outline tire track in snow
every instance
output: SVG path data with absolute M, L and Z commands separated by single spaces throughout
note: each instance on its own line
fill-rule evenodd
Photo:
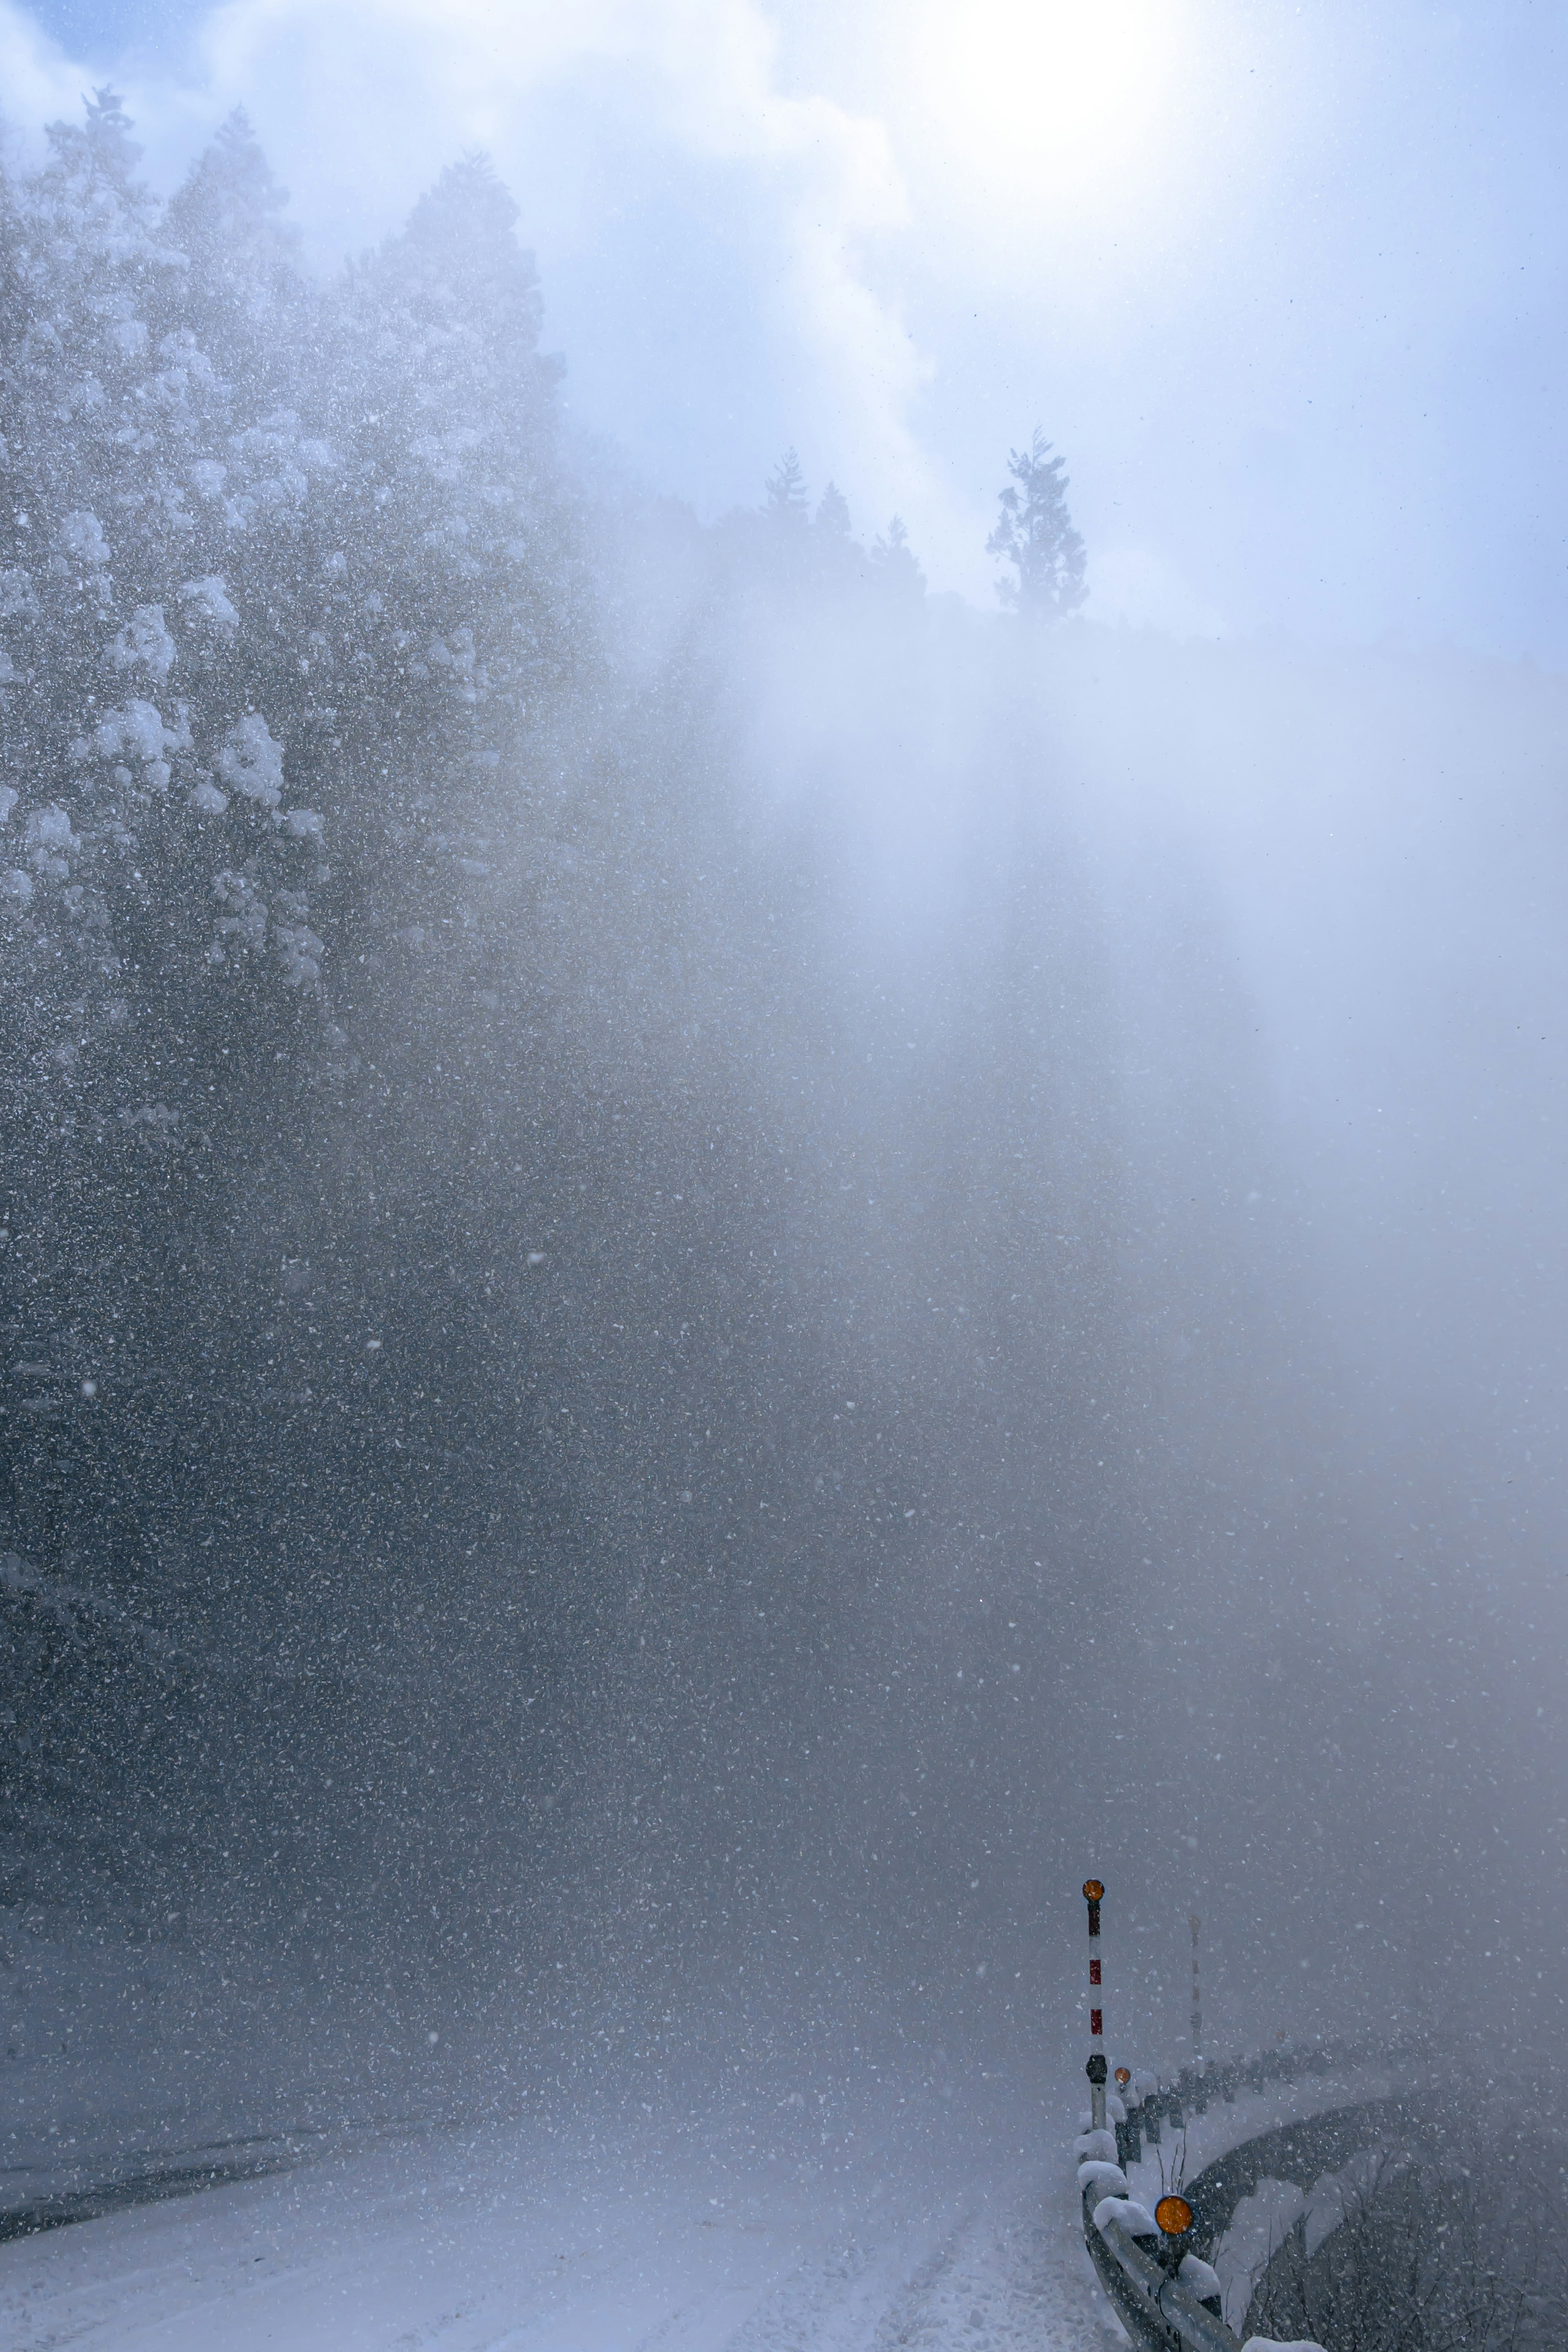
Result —
M 1070 2232 L 1061 2228 L 1050 2176 L 1032 2173 L 959 2191 L 912 2221 L 888 2215 L 889 2235 L 865 2234 L 827 2263 L 802 2263 L 720 2347 L 720 2352 L 1079 2352 L 1119 2336 Z M 663 2352 L 663 2331 L 639 2344 L 638 2352 Z
M 1007 2352 L 1098 2345 L 1103 2338 L 1101 2308 L 1081 2277 L 1052 2209 L 1051 2181 L 1034 2178 L 1011 2182 L 994 2196 L 975 2201 L 887 2315 L 867 2352 Z

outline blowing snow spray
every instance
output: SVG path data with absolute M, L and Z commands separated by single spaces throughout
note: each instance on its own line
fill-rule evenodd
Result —
M 1085 1881 L 1082 1891 L 1088 1906 L 1089 1948 L 1089 2023 L 1090 2053 L 1085 2070 L 1091 2086 L 1090 2129 L 1098 2131 L 1106 2128 L 1108 2069 L 1103 2039 L 1102 1970 L 1100 1953 L 1100 1906 L 1105 1891 L 1100 1881 L 1091 1878 Z

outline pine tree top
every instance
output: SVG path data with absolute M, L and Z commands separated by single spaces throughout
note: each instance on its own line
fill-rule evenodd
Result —
M 998 580 L 999 597 L 1024 615 L 1058 618 L 1076 611 L 1087 599 L 1085 543 L 1073 526 L 1065 494 L 1069 485 L 1063 459 L 1037 426 L 1027 450 L 1009 452 L 1008 469 L 1014 479 L 999 495 L 999 519 L 986 542 L 987 552 L 1015 566 L 1016 577 Z

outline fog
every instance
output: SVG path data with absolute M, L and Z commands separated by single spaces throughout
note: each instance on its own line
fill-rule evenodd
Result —
M 1521 16 L 1121 11 L 1102 51 L 1061 11 L 1077 140 L 1037 184 L 974 152 L 962 74 L 931 152 L 931 98 L 879 16 L 586 14 L 567 31 L 411 12 L 401 51 L 375 12 L 266 13 L 242 1 L 208 17 L 5 16 L 4 942 L 5 1918 L 60 1946 L 170 1947 L 222 2074 L 246 1999 L 276 1990 L 281 2067 L 360 2081 L 440 2039 L 447 2108 L 494 2101 L 496 2068 L 678 2098 L 721 2084 L 1052 2077 L 1078 2064 L 1082 1877 L 1105 1879 L 1113 2030 L 1152 2063 L 1186 2056 L 1188 1915 L 1202 1916 L 1211 2048 L 1407 2033 L 1554 2066 L 1563 2037 L 1564 886 L 1560 459 L 1534 385 L 1561 349 L 1538 319 L 1559 238 L 1536 29 Z M 1088 580 L 997 606 L 984 538 L 1041 423 L 1065 455 Z M 1373 217 L 1416 270 L 1405 334 L 1371 259 L 1328 283 Z M 91 2027 L 100 2054 L 142 2049 L 141 1996 L 109 1975 Z M 985 74 L 939 15 L 917 56 Z M 1335 421 L 1258 423 L 1310 382 Z M 1510 346 L 1456 344 L 1517 296 Z M 1204 91 L 1226 131 L 1201 160 L 1186 116 Z M 1426 190 L 1479 194 L 1465 242 Z M 954 326 L 966 281 L 996 324 Z M 412 81 L 450 37 L 427 110 Z

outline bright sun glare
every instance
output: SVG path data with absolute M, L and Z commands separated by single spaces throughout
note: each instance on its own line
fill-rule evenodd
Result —
M 1143 194 L 1184 130 L 1181 82 L 1194 45 L 1188 12 L 1174 0 L 973 0 L 959 8 L 944 0 L 927 14 L 921 49 L 922 101 L 949 152 L 950 163 L 982 208 L 1045 202 L 1068 210 L 1121 208 Z

